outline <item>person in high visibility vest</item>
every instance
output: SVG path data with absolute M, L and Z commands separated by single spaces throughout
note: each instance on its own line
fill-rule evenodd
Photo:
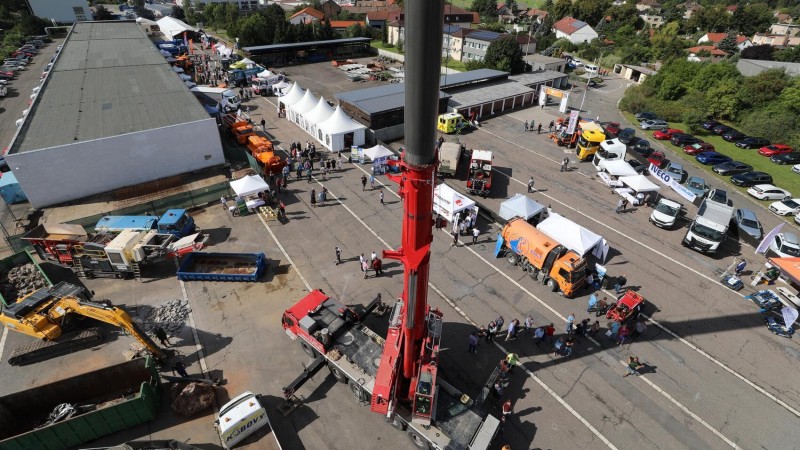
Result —
M 519 365 L 520 361 L 519 362 L 519 357 L 515 352 L 514 354 L 513 352 L 508 354 L 505 360 L 507 363 L 509 367 L 509 372 L 513 371 L 513 368 L 518 365 Z

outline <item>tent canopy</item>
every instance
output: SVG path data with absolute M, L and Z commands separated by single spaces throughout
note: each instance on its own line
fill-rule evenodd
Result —
M 313 124 L 318 124 L 323 122 L 329 118 L 332 114 L 334 110 L 327 102 L 324 97 L 320 97 L 320 98 L 316 106 L 310 111 L 304 114 L 305 120 Z M 284 81 L 273 87 L 276 88 Z M 285 85 L 289 86 L 288 84 Z
M 337 106 L 330 118 L 329 118 L 323 123 L 319 124 L 319 128 L 324 132 L 331 135 L 338 134 L 342 134 L 365 129 L 366 127 L 350 118 L 341 108 L 341 106 Z
M 506 220 L 509 220 L 514 217 L 522 217 L 525 221 L 535 216 L 546 209 L 546 207 L 524 195 L 520 194 L 516 194 L 515 196 L 501 203 L 499 211 L 499 216 Z
M 300 101 L 304 97 L 306 90 L 300 86 L 295 82 L 292 88 L 287 92 L 285 96 L 281 97 L 280 102 L 281 103 L 288 106 Z
M 658 191 L 660 187 L 648 180 L 646 176 L 642 175 L 637 175 L 633 176 L 625 176 L 618 179 L 630 188 L 638 193 L 641 192 L 647 192 Z
M 370 148 L 364 149 L 364 155 L 370 159 L 374 161 L 381 158 L 386 158 L 396 155 L 391 150 L 381 145 L 377 145 Z
M 796 284 L 800 286 L 800 257 L 788 257 L 784 258 L 770 258 L 770 262 L 776 266 L 789 278 Z
M 274 85 L 273 84 L 273 89 L 280 89 L 282 90 L 292 86 L 292 84 L 288 83 L 284 80 L 283 80 L 278 83 Z
M 170 38 L 173 38 L 187 31 L 195 32 L 197 30 L 184 22 L 180 20 L 167 16 L 166 16 L 156 21 L 156 22 L 161 32 L 166 36 Z
M 270 190 L 268 185 L 259 175 L 250 175 L 230 182 L 230 186 L 239 197 L 244 197 L 257 194 L 260 192 Z
M 630 166 L 630 164 L 623 160 L 616 160 L 612 161 L 604 161 L 603 166 L 610 176 L 634 176 L 638 175 L 636 171 Z
M 301 100 L 291 105 L 291 109 L 292 109 L 297 113 L 302 115 L 303 114 L 309 112 L 317 106 L 318 100 L 313 94 L 310 89 L 308 89 Z
M 449 221 L 453 221 L 454 215 L 462 210 L 475 207 L 475 202 L 451 188 L 445 184 L 440 184 L 435 187 L 434 196 L 433 210 Z
M 602 243 L 603 239 L 602 237 L 586 229 L 574 222 L 556 213 L 551 213 L 549 217 L 537 225 L 538 229 L 556 240 L 569 249 L 583 256 Z

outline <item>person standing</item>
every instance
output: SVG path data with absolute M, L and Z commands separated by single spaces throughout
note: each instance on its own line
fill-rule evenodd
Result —
M 471 354 L 476 354 L 479 340 L 478 337 L 477 332 L 472 332 L 468 338 L 468 347 L 469 345 L 468 352 Z
M 478 228 L 477 227 L 473 227 L 472 232 L 472 244 L 474 245 L 478 243 L 478 238 L 480 234 L 480 232 Z
M 638 376 L 640 375 L 639 370 L 645 367 L 643 364 L 641 364 L 638 357 L 630 356 L 629 361 L 626 368 L 626 373 L 622 377 L 626 377 L 630 375 L 634 375 Z
M 339 246 L 335 246 L 335 264 L 338 265 L 341 263 L 341 250 Z
M 633 332 L 631 334 L 631 340 L 633 341 L 637 339 L 645 333 L 647 329 L 646 323 L 644 319 L 639 319 L 634 326 Z
M 538 347 L 543 342 L 545 335 L 545 328 L 543 327 L 538 327 L 534 332 L 534 342 Z
M 316 194 L 316 190 L 312 188 L 310 195 L 310 198 L 311 206 L 315 208 L 316 206 L 317 201 Z
M 279 215 L 280 217 L 285 219 L 286 218 L 285 207 L 285 203 L 281 200 L 279 203 Z
M 542 125 L 541 122 L 537 125 L 537 134 L 541 134 Z
M 370 258 L 370 262 L 375 261 L 373 260 L 377 259 L 377 254 L 374 250 L 373 252 L 372 250 Z
M 380 204 L 382 205 L 386 205 L 384 203 L 384 192 L 382 188 L 379 193 Z
M 552 132 L 555 125 L 554 121 L 551 120 L 550 124 L 549 122 L 549 127 L 548 131 L 551 132 Z
M 516 339 L 516 329 L 517 323 L 516 318 L 509 323 L 509 326 L 507 331 L 507 335 L 504 341 L 508 341 L 510 339 Z
M 735 276 L 740 276 L 742 272 L 743 272 L 747 264 L 745 259 L 742 259 L 737 265 L 735 269 Z
M 511 399 L 509 399 L 503 403 L 502 408 L 502 414 L 504 419 L 506 419 L 511 415 L 513 407 Z
M 618 202 L 617 206 L 614 212 L 618 214 L 623 211 L 624 201 L 623 203 L 623 198 L 620 198 Z
M 533 131 L 533 130 L 535 126 L 535 121 L 533 119 L 530 121 L 530 125 L 529 128 L 526 128 L 526 131 Z
M 172 372 L 174 377 L 176 371 L 179 376 L 180 376 L 184 378 L 188 378 L 189 376 L 188 372 L 186 370 L 185 366 L 182 362 L 178 361 L 172 367 Z
M 228 211 L 227 200 L 223 195 L 220 199 L 220 201 L 224 209 L 224 210 Z
M 363 269 L 363 264 L 365 261 L 365 257 L 363 253 L 361 253 L 359 257 L 359 267 Z
M 508 354 L 505 360 L 505 361 L 508 365 L 509 369 L 509 373 L 511 373 L 512 372 L 514 367 L 520 364 L 519 356 L 515 353 L 514 354 L 513 352 Z
M 376 189 L 375 188 L 375 175 L 373 174 L 371 174 L 369 178 L 370 185 L 372 190 Z
M 167 334 L 163 328 L 159 326 L 156 326 L 153 330 L 154 335 L 158 339 L 162 346 L 166 347 L 170 347 Z
M 362 191 L 365 191 L 366 186 L 367 182 L 367 180 L 366 175 L 362 175 L 361 180 L 362 187 Z
M 526 334 L 530 334 L 533 328 L 534 322 L 533 324 L 533 319 L 531 315 L 528 315 L 525 320 L 524 324 L 525 326 L 525 330 Z
M 570 313 L 566 320 L 567 321 L 566 328 L 566 334 L 570 334 L 572 332 L 575 320 L 574 313 Z
M 568 170 L 569 161 L 569 158 L 566 158 L 566 156 L 562 162 L 561 169 L 561 170 L 559 171 L 564 172 Z
M 365 260 L 363 260 L 361 265 L 363 273 L 364 273 L 364 279 L 368 278 L 368 272 L 370 268 L 369 263 Z
M 533 193 L 534 191 L 534 178 L 531 176 L 529 179 L 527 186 L 527 192 L 529 193 Z
M 262 127 L 262 131 L 265 132 L 266 132 L 266 122 L 264 118 L 262 118 L 260 122 L 260 123 Z
M 525 120 L 524 123 L 524 129 L 526 132 L 529 131 L 529 125 L 527 120 Z
M 545 334 L 549 342 L 553 341 L 554 334 L 555 332 L 554 323 L 550 323 L 549 325 L 545 327 Z
M 627 280 L 625 274 L 624 274 L 618 277 L 617 277 L 614 287 L 615 291 L 615 293 L 619 296 L 620 292 L 627 283 Z
M 375 258 L 372 263 L 372 267 L 375 272 L 376 276 L 379 276 L 383 274 L 382 269 L 382 260 L 379 258 Z
M 487 343 L 490 343 L 494 341 L 494 337 L 498 330 L 496 323 L 492 320 L 487 327 L 486 340 Z

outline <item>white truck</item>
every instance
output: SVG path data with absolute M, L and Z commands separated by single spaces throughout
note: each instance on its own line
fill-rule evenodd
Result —
M 219 433 L 220 439 L 225 449 L 230 449 L 237 445 L 257 431 L 266 425 L 271 425 L 266 409 L 260 401 L 260 396 L 248 391 L 241 394 L 222 406 L 215 422 L 215 427 Z M 259 442 L 259 448 L 268 448 L 282 450 L 273 427 L 271 432 L 274 442 L 274 446 L 267 442 Z
M 702 253 L 712 254 L 717 252 L 722 243 L 726 238 L 730 223 L 734 215 L 734 208 L 726 204 L 720 203 L 706 199 L 701 204 L 695 219 L 689 227 L 688 231 L 682 242 L 684 246 L 694 249 Z
M 272 91 L 272 86 L 279 83 L 284 80 L 285 77 L 282 75 L 272 75 L 268 77 L 256 77 L 252 79 L 251 83 L 251 87 L 254 93 L 258 95 L 263 96 L 271 95 Z
M 220 108 L 224 112 L 230 112 L 235 111 L 241 106 L 241 99 L 235 91 L 230 89 L 200 86 L 196 86 L 190 89 L 193 92 L 200 102 L 208 106 Z
M 609 161 L 617 161 L 621 160 L 623 161 L 627 154 L 627 145 L 622 143 L 619 139 L 615 138 L 616 139 L 606 140 L 600 143 L 600 147 L 595 154 L 591 162 L 592 164 L 598 172 L 605 170 L 604 162 Z
M 439 149 L 439 161 L 438 172 L 441 177 L 449 176 L 454 177 L 458 171 L 458 167 L 465 149 L 464 145 L 454 142 L 442 142 L 442 143 Z

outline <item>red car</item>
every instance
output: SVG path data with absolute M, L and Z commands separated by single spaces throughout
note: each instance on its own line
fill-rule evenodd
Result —
M 659 151 L 654 151 L 647 157 L 647 161 L 659 168 L 664 168 L 669 161 L 666 158 L 663 152 Z
M 669 140 L 676 134 L 684 134 L 684 132 L 678 129 L 664 128 L 653 133 L 653 138 L 659 140 Z
M 621 123 L 615 122 L 610 122 L 606 125 L 605 129 L 606 133 L 611 134 L 609 135 L 615 136 L 621 131 L 620 124 Z
M 760 155 L 770 157 L 776 155 L 784 154 L 793 152 L 793 149 L 787 145 L 783 144 L 773 144 L 766 146 L 759 149 L 758 152 Z
M 711 151 L 715 151 L 714 145 L 707 143 L 697 143 L 684 146 L 684 153 L 690 155 L 696 155 L 702 152 Z

